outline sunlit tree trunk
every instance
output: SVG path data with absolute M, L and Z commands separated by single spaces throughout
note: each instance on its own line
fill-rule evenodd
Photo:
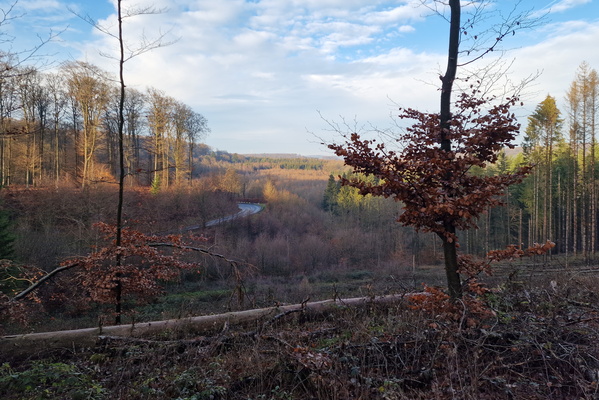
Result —
M 12 166 L 13 162 L 12 151 L 12 145 L 13 141 L 9 134 L 11 119 L 13 111 L 18 107 L 17 93 L 15 79 L 8 76 L 0 76 L 0 128 L 3 134 L 0 144 L 0 148 L 1 182 L 2 186 L 8 186 L 11 182 Z M 5 70 L 9 70 L 11 66 L 3 62 L 0 66 Z
M 207 135 L 210 131 L 205 117 L 197 112 L 193 112 L 185 122 L 186 126 L 188 149 L 188 160 L 189 182 L 191 184 L 193 176 L 194 164 L 194 152 L 196 143 Z
M 598 100 L 597 102 L 599 80 L 596 72 L 594 69 L 589 72 L 588 84 L 589 106 L 590 121 L 589 126 L 591 144 L 590 145 L 590 158 L 589 162 L 590 174 L 590 222 L 590 251 L 593 255 L 596 251 L 597 229 L 597 207 L 596 156 L 596 128 L 595 123 L 596 119 L 596 115 L 598 111 L 597 106 Z
M 62 117 L 66 112 L 66 108 L 67 102 L 64 87 L 64 83 L 60 76 L 56 75 L 48 75 L 46 81 L 50 98 L 49 108 L 50 112 L 52 128 L 52 168 L 55 185 L 58 185 L 62 167 L 61 158 L 62 145 L 66 142 L 65 138 L 61 138 L 61 134 L 65 133 L 60 130 L 60 125 Z
M 25 70 L 18 76 L 18 82 L 20 105 L 21 115 L 24 128 L 24 133 L 26 137 L 25 181 L 26 186 L 36 186 L 36 175 L 39 158 L 37 139 L 36 119 L 34 99 L 34 70 Z
M 99 137 L 100 133 L 99 129 L 104 112 L 109 100 L 109 87 L 106 80 L 105 73 L 96 67 L 86 63 L 79 62 L 70 64 L 64 68 L 67 75 L 69 91 L 82 118 L 81 148 L 82 156 L 82 180 L 81 185 L 84 189 L 91 178 L 91 174 L 93 167 L 95 154 L 98 146 Z
M 162 186 L 168 186 L 169 163 L 169 145 L 168 141 L 172 123 L 172 110 L 175 100 L 161 92 L 155 89 L 149 89 L 148 94 L 149 111 L 148 114 L 148 122 L 152 136 L 154 161 L 153 166 L 153 182 Z
M 189 164 L 184 161 L 187 154 L 186 148 L 187 148 L 186 140 L 189 136 L 186 129 L 187 127 L 186 121 L 189 119 L 193 112 L 190 107 L 177 101 L 174 106 L 173 121 L 174 134 L 173 157 L 175 173 L 175 181 L 177 185 L 181 184 L 186 173 L 191 174 L 191 171 L 185 171 Z
M 139 134 L 142 128 L 142 117 L 145 105 L 145 96 L 139 91 L 132 89 L 126 89 L 124 116 L 126 127 L 126 139 L 125 154 L 127 169 L 133 173 L 129 175 L 132 186 L 134 182 L 141 183 L 138 172 L 140 169 L 140 143 Z

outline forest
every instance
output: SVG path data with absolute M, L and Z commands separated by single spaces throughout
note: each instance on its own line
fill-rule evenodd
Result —
M 597 278 L 599 169 L 597 165 L 596 125 L 599 80 L 595 69 L 584 61 L 574 72 L 568 93 L 549 93 L 519 127 L 511 110 L 518 98 L 494 106 L 489 99 L 477 99 L 477 88 L 450 103 L 439 114 L 400 109 L 399 117 L 417 121 L 396 136 L 408 142 L 401 154 L 351 131 L 344 144 L 323 143 L 333 154 L 322 158 L 283 154 L 237 154 L 208 147 L 203 141 L 211 132 L 209 121 L 199 112 L 161 91 L 128 89 L 120 79 L 87 62 L 67 62 L 55 71 L 42 71 L 4 56 L 0 92 L 0 334 L 0 397 L 8 399 L 397 399 L 596 398 L 599 385 Z M 258 204 L 260 211 L 251 215 L 238 215 L 240 203 Z M 447 85 L 452 93 L 453 78 L 448 73 L 440 78 Z M 522 143 L 511 143 L 519 130 Z M 460 3 L 451 0 L 453 16 Z M 503 30 L 497 42 L 514 31 Z
M 573 73 L 573 80 L 567 93 L 555 95 L 565 98 L 565 110 L 558 109 L 555 96 L 549 95 L 538 105 L 523 128 L 523 140 L 519 148 L 502 153 L 498 162 L 480 174 L 491 174 L 512 170 L 518 165 L 534 164 L 533 173 L 522 183 L 511 187 L 505 194 L 506 207 L 493 208 L 479 224 L 484 235 L 464 233 L 467 252 L 479 254 L 514 243 L 528 245 L 550 239 L 557 243 L 554 253 L 590 258 L 597 250 L 597 170 L 596 159 L 597 71 L 584 62 Z M 117 160 L 116 114 L 117 92 L 106 72 L 84 62 L 67 63 L 58 73 L 42 73 L 32 69 L 17 70 L 1 81 L 0 120 L 3 133 L 0 138 L 0 175 L 3 187 L 39 188 L 65 186 L 84 189 L 86 185 L 111 184 L 116 182 Z M 269 170 L 273 168 L 324 170 L 325 160 L 238 155 L 210 149 L 200 142 L 210 131 L 206 118 L 170 96 L 150 88 L 144 93 L 129 89 L 125 109 L 127 184 L 130 188 L 151 186 L 155 190 L 172 186 L 192 185 L 192 180 L 209 175 L 216 170 Z M 331 195 L 334 186 L 329 185 L 327 195 Z M 332 212 L 335 200 L 327 206 Z M 246 198 L 245 188 L 238 195 Z

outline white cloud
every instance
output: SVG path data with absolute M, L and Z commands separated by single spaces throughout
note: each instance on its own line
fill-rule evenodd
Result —
M 563 12 L 569 9 L 586 4 L 591 2 L 593 0 L 562 0 L 560 1 L 555 1 L 546 8 L 551 12 Z
M 592 66 L 599 69 L 599 53 L 593 50 L 599 41 L 599 25 L 595 24 L 576 22 L 570 22 L 554 26 L 554 31 L 559 33 L 536 45 L 522 48 L 514 52 L 521 63 L 527 65 L 529 69 L 536 69 L 543 70 L 543 87 L 552 94 L 556 96 L 561 96 L 573 78 L 577 67 L 583 61 L 587 61 Z
M 17 7 L 28 11 L 32 11 L 43 10 L 47 11 L 50 9 L 57 9 L 62 8 L 62 4 L 56 0 L 20 0 Z
M 410 2 L 412 3 L 392 8 L 388 10 L 370 12 L 363 17 L 363 20 L 368 23 L 375 24 L 404 23 L 411 20 L 421 20 L 423 17 L 423 9 L 417 6 L 421 3 Z
M 126 20 L 125 35 L 133 48 L 143 34 L 150 39 L 171 28 L 168 38 L 180 38 L 174 45 L 148 52 L 126 64 L 127 85 L 140 89 L 155 87 L 188 104 L 206 116 L 213 131 L 206 143 L 220 149 L 238 152 L 295 152 L 309 154 L 328 152 L 307 131 L 321 134 L 326 125 L 319 117 L 317 109 L 329 120 L 344 116 L 379 126 L 389 126 L 389 114 L 396 114 L 398 105 L 421 108 L 433 112 L 438 108 L 438 74 L 445 64 L 445 38 L 441 44 L 438 38 L 446 34 L 446 23 L 438 18 L 427 20 L 422 16 L 428 13 L 419 0 L 126 0 L 125 5 L 168 7 L 165 14 L 142 16 Z M 539 69 L 546 71 L 537 83 L 540 98 L 531 100 L 531 109 L 549 92 L 559 100 L 572 79 L 577 66 L 586 58 L 592 67 L 599 67 L 599 53 L 592 51 L 599 40 L 598 22 L 562 21 L 520 36 L 538 44 L 523 47 L 508 54 L 516 57 L 513 78 L 517 80 Z M 117 71 L 114 62 L 98 56 L 98 51 L 115 52 L 115 40 L 95 32 L 88 42 L 71 43 L 87 60 L 111 71 Z M 582 5 L 584 0 L 555 2 L 554 7 Z M 99 22 L 115 27 L 114 15 Z M 67 0 L 76 2 L 84 11 L 89 0 Z M 77 25 L 81 36 L 91 29 Z
M 410 33 L 415 31 L 416 30 L 413 26 L 409 25 L 403 25 L 398 28 L 398 30 L 399 32 L 404 33 Z

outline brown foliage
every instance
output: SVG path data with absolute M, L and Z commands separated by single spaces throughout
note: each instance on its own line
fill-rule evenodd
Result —
M 150 241 L 158 241 L 158 237 L 151 237 L 134 230 L 127 228 L 123 228 L 121 245 L 117 246 L 113 239 L 116 227 L 101 223 L 96 223 L 97 227 L 108 243 L 103 247 L 95 249 L 89 256 L 67 261 L 67 263 L 78 262 L 80 266 L 75 280 L 85 289 L 92 300 L 102 303 L 115 303 L 115 290 L 117 285 L 121 285 L 123 295 L 135 295 L 140 301 L 146 301 L 160 294 L 160 282 L 172 281 L 178 278 L 181 270 L 193 268 L 195 264 L 186 263 L 179 260 L 177 256 L 182 250 L 177 248 L 172 254 L 165 254 L 155 247 L 148 245 Z M 182 239 L 180 235 L 169 235 L 166 240 L 174 245 L 182 245 Z
M 180 235 L 169 235 L 165 237 L 148 236 L 130 228 L 123 228 L 120 247 L 116 245 L 115 234 L 116 227 L 101 222 L 94 225 L 99 231 L 105 242 L 102 246 L 96 247 L 89 255 L 67 259 L 51 272 L 45 273 L 37 268 L 23 267 L 7 278 L 27 283 L 29 286 L 11 298 L 3 293 L 0 299 L 0 315 L 4 318 L 24 324 L 34 314 L 32 306 L 37 305 L 47 311 L 57 307 L 64 311 L 71 309 L 78 313 L 89 308 L 93 303 L 122 305 L 122 298 L 126 298 L 128 303 L 146 303 L 161 294 L 163 283 L 179 279 L 181 272 L 197 269 L 197 264 L 180 261 L 182 253 L 193 250 L 202 251 L 202 249 L 187 246 Z M 191 239 L 204 242 L 206 238 L 199 236 Z M 47 282 L 51 280 L 53 284 L 48 288 Z
M 510 107 L 517 102 L 517 98 L 509 98 L 503 103 L 489 107 L 489 100 L 477 98 L 473 95 L 463 94 L 456 104 L 457 111 L 450 121 L 451 130 L 447 133 L 440 128 L 439 114 L 421 112 L 410 108 L 402 109 L 399 118 L 416 121 L 397 138 L 402 150 L 389 150 L 385 144 L 363 138 L 357 133 L 352 133 L 344 144 L 332 144 L 328 146 L 356 172 L 374 176 L 379 179 L 375 184 L 357 179 L 343 179 L 341 183 L 358 188 L 362 194 L 390 197 L 402 202 L 404 211 L 398 218 L 398 222 L 421 230 L 434 232 L 452 241 L 457 240 L 455 235 L 447 231 L 447 225 L 460 230 L 476 228 L 476 219 L 491 207 L 502 204 L 499 197 L 508 186 L 521 181 L 530 170 L 529 166 L 522 167 L 514 172 L 492 176 L 478 176 L 471 173 L 473 167 L 483 168 L 496 161 L 498 151 L 505 147 L 514 147 L 511 143 L 519 129 L 515 116 L 510 111 Z M 440 143 L 443 137 L 451 141 L 453 148 L 449 151 L 442 149 Z
M 493 317 L 495 314 L 488 306 L 482 296 L 488 292 L 487 288 L 475 279 L 471 279 L 467 281 L 466 293 L 460 301 L 451 301 L 450 296 L 441 290 L 430 286 L 424 285 L 424 292 L 409 296 L 410 302 L 409 307 L 414 310 L 421 310 L 434 319 L 441 323 L 458 323 L 460 328 L 471 328 L 480 326 L 486 324 L 489 318 Z
M 518 258 L 545 254 L 549 251 L 556 246 L 554 242 L 547 240 L 544 244 L 540 244 L 536 243 L 532 246 L 527 249 L 522 249 L 521 246 L 511 245 L 506 248 L 507 249 L 490 251 L 487 255 L 488 260 L 495 262 L 506 260 L 516 259 Z
M 493 250 L 487 253 L 486 258 L 482 259 L 478 259 L 471 255 L 465 254 L 459 255 L 459 272 L 465 275 L 470 279 L 475 277 L 481 274 L 492 275 L 491 263 L 497 263 L 503 261 L 511 261 L 519 258 L 547 254 L 556 244 L 548 240 L 543 244 L 536 244 L 523 250 L 521 246 L 509 245 L 505 249 L 497 250 Z

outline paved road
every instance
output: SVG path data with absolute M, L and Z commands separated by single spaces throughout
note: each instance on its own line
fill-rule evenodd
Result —
M 239 206 L 240 211 L 235 214 L 216 219 L 206 222 L 205 226 L 208 227 L 220 224 L 234 219 L 251 215 L 259 212 L 263 209 L 260 205 L 251 203 L 238 203 L 238 208 Z M 192 229 L 199 229 L 199 226 Z
M 258 204 L 250 203 L 238 203 L 239 210 L 237 213 L 216 219 L 207 222 L 203 225 L 194 225 L 185 227 L 175 231 L 171 231 L 161 232 L 157 235 L 164 235 L 171 234 L 180 233 L 202 229 L 206 227 L 214 226 L 219 224 L 239 218 L 248 216 L 262 211 L 262 207 Z

